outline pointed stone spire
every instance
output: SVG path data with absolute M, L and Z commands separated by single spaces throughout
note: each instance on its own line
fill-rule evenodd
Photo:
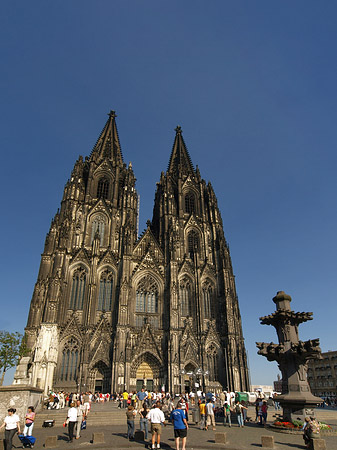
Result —
M 177 126 L 175 130 L 176 134 L 171 154 L 168 168 L 167 172 L 174 176 L 178 176 L 180 174 L 191 175 L 195 175 L 194 168 L 189 154 L 186 145 L 182 136 L 182 130 L 180 126 Z
M 112 109 L 108 115 L 109 117 L 94 147 L 91 153 L 90 158 L 95 158 L 100 159 L 107 158 L 118 163 L 123 164 L 123 158 L 117 129 L 116 120 L 117 115 Z

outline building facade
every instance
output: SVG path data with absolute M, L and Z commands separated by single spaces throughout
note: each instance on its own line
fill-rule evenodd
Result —
M 308 367 L 307 376 L 310 387 L 313 394 L 319 397 L 331 399 L 336 399 L 337 395 L 337 351 L 328 351 L 330 352 L 321 353 L 322 358 L 317 360 L 309 360 Z
M 239 390 L 249 390 L 249 376 L 239 308 L 229 249 L 224 236 L 222 221 L 213 187 L 202 179 L 198 168 L 194 168 L 182 136 L 181 128 L 177 127 L 167 172 L 161 174 L 155 195 L 153 218 L 142 235 L 138 236 L 138 197 L 132 165 L 124 164 L 116 124 L 116 114 L 112 111 L 89 157 L 78 159 L 64 190 L 61 206 L 52 221 L 46 240 L 37 281 L 34 290 L 25 334 L 31 354 L 20 361 L 13 384 L 30 384 L 44 389 L 120 391 L 137 389 L 144 385 L 149 389 L 165 389 L 177 393 L 193 387 Z

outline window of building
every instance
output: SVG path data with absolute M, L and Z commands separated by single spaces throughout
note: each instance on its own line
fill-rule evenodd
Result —
M 71 291 L 70 302 L 69 309 L 79 310 L 83 309 L 83 304 L 85 291 L 86 279 L 86 273 L 83 268 L 79 268 L 74 271 L 72 279 L 72 284 Z
M 192 291 L 191 284 L 188 280 L 184 280 L 180 282 L 179 291 L 180 308 L 181 314 L 184 317 L 191 316 L 192 310 Z
M 157 283 L 149 274 L 141 279 L 137 286 L 136 295 L 136 305 L 135 309 L 136 315 L 135 320 L 136 326 L 143 326 L 144 322 L 150 323 L 153 327 L 157 328 L 159 323 L 158 313 L 159 305 L 158 307 L 159 293 Z
M 188 251 L 191 258 L 192 259 L 194 258 L 194 254 L 198 252 L 199 250 L 199 238 L 197 233 L 195 230 L 191 230 L 188 234 Z
M 103 311 L 110 311 L 112 306 L 113 286 L 113 274 L 110 270 L 105 270 L 102 274 L 100 278 L 99 292 L 98 301 L 98 310 Z
M 106 220 L 104 216 L 100 215 L 96 216 L 96 214 L 92 222 L 91 237 L 91 245 L 95 237 L 96 233 L 98 233 L 100 238 L 100 246 L 104 246 L 104 237 Z
M 99 179 L 97 189 L 97 198 L 101 198 L 106 199 L 108 198 L 109 190 L 109 181 L 107 177 L 103 177 Z
M 195 197 L 193 193 L 190 192 L 185 195 L 185 212 L 189 214 L 194 213 L 195 211 Z
M 149 276 L 142 278 L 137 287 L 136 296 L 136 312 L 157 313 L 158 311 L 158 289 L 157 284 L 153 278 Z
M 71 338 L 66 344 L 63 350 L 62 355 L 61 369 L 60 380 L 63 381 L 71 381 L 76 380 L 79 360 L 79 348 L 78 343 L 75 339 Z
M 209 283 L 205 283 L 202 288 L 202 293 L 204 309 L 204 314 L 205 318 L 212 318 L 213 316 L 213 288 Z

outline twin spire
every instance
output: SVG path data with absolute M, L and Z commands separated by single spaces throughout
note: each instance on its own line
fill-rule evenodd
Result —
M 123 164 L 123 157 L 122 153 L 117 129 L 116 120 L 117 114 L 112 109 L 108 115 L 109 117 L 92 151 L 90 157 L 96 156 L 97 157 L 108 158 L 119 163 Z M 171 154 L 167 171 L 171 176 L 176 177 L 179 172 L 187 175 L 195 175 L 194 168 L 188 151 L 182 135 L 182 129 L 178 125 L 175 129 L 176 134 Z
M 120 144 L 117 128 L 116 121 L 117 116 L 115 111 L 111 110 L 108 115 L 109 117 L 94 147 L 91 153 L 90 157 L 95 155 L 99 157 L 107 158 L 123 165 L 123 157 Z

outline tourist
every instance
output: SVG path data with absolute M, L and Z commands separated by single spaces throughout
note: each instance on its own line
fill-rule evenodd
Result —
M 261 409 L 260 422 L 261 425 L 266 425 L 267 417 L 267 412 L 268 408 L 267 401 L 264 400 L 262 403 Z
M 83 405 L 85 409 L 85 416 L 87 416 L 91 408 L 91 402 L 89 392 L 86 392 L 83 396 Z
M 214 408 L 214 404 L 212 400 L 209 400 L 206 406 L 207 420 L 205 429 L 208 430 L 208 428 L 211 424 L 213 428 L 213 430 L 217 429 L 215 427 L 215 421 Z
M 15 434 L 16 433 L 20 434 L 20 421 L 19 417 L 16 413 L 16 409 L 15 408 L 12 408 L 8 409 L 8 414 L 4 419 L 4 423 L 0 426 L 0 430 L 5 427 L 5 446 L 6 450 L 11 450 L 12 448 L 12 440 Z
M 59 403 L 60 409 L 63 409 L 65 406 L 65 396 L 63 391 L 59 392 L 59 398 L 60 402 Z
M 135 417 L 137 413 L 137 412 L 132 405 L 129 405 L 127 408 L 126 414 L 127 418 L 127 428 L 128 426 L 127 432 L 127 436 L 129 440 L 134 440 L 135 428 Z
M 148 421 L 147 416 L 149 412 L 149 410 L 147 406 L 147 402 L 144 401 L 142 407 L 138 410 L 140 417 L 140 430 L 143 431 L 144 431 L 144 436 L 147 441 L 148 438 Z
M 244 427 L 243 417 L 242 410 L 244 409 L 248 409 L 248 408 L 244 406 L 238 401 L 237 402 L 235 405 L 235 412 L 237 416 L 238 426 L 240 427 Z
M 68 423 L 68 430 L 69 438 L 69 442 L 73 442 L 73 434 L 75 425 L 77 422 L 77 408 L 75 408 L 75 404 L 76 403 L 72 402 L 68 411 L 67 416 L 66 422 Z
M 231 409 L 229 404 L 226 400 L 223 407 L 224 409 L 224 426 L 226 426 L 227 420 L 230 428 L 231 426 Z
M 180 437 L 182 440 L 182 450 L 186 450 L 186 443 L 188 424 L 184 413 L 181 408 L 182 404 L 178 401 L 177 408 L 173 411 L 172 412 L 170 418 L 173 423 L 174 429 L 175 442 L 176 446 L 176 450 L 179 450 L 179 445 Z
M 312 448 L 312 440 L 320 437 L 320 429 L 319 424 L 314 417 L 305 417 L 305 419 L 303 427 L 303 438 L 305 442 L 306 447 L 308 448 Z
M 31 406 L 29 408 L 28 406 L 28 411 L 25 417 L 25 425 L 23 433 L 24 436 L 32 436 L 33 426 L 34 428 L 35 415 L 34 408 L 35 407 Z
M 133 391 L 132 395 L 131 396 L 131 404 L 135 409 L 137 405 L 136 406 L 137 396 L 136 391 Z
M 160 449 L 160 441 L 161 437 L 162 425 L 163 424 L 166 426 L 164 413 L 161 411 L 159 402 L 157 402 L 154 408 L 150 410 L 147 416 L 148 420 L 151 422 L 152 444 L 152 449 L 156 449 L 154 448 Z M 156 445 L 156 440 L 157 442 L 157 448 Z
M 125 390 L 127 389 L 125 389 L 122 395 L 123 397 L 123 407 L 126 408 L 127 408 L 127 404 L 129 395 L 127 391 Z
M 141 388 L 141 390 L 136 394 L 137 400 L 137 409 L 141 409 L 143 404 L 143 403 L 147 397 L 147 395 L 143 388 Z
M 86 407 L 83 405 L 82 405 L 80 400 L 77 400 L 76 404 L 77 414 L 76 433 L 76 439 L 79 439 L 80 437 L 81 428 L 82 424 L 82 421 L 85 420 L 86 414 Z
M 203 400 L 199 405 L 200 419 L 199 426 L 200 430 L 206 430 L 206 407 L 205 400 Z

